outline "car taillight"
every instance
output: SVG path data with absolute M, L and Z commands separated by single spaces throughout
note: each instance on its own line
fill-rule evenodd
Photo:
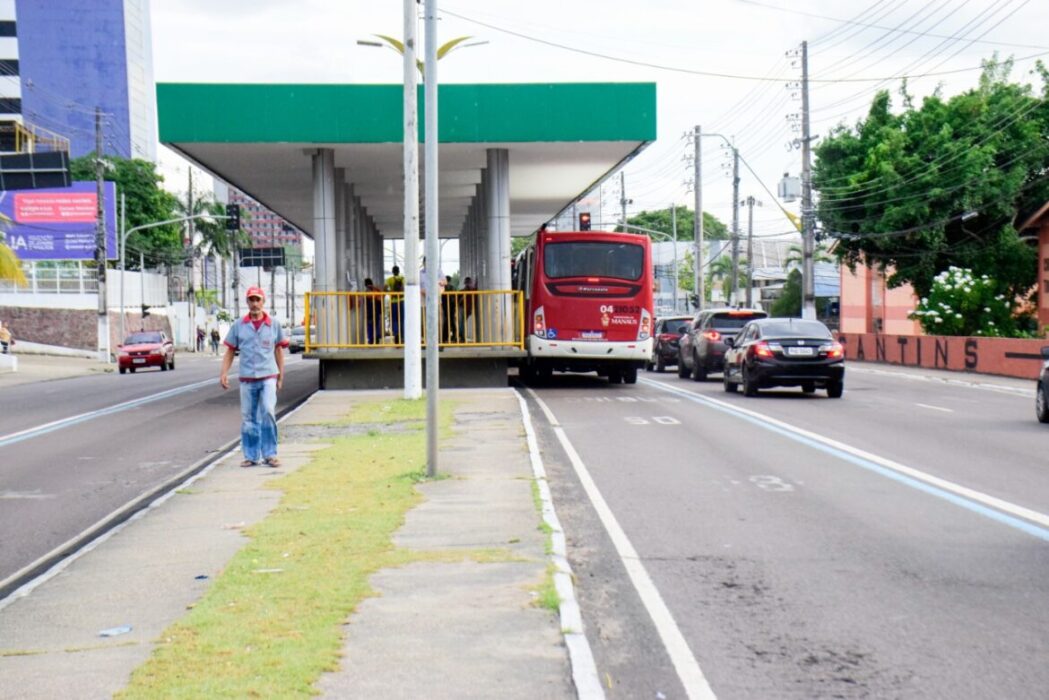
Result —
M 544 307 L 539 307 L 534 311 L 533 318 L 533 332 L 537 337 L 546 338 L 546 328 L 544 311 Z
M 770 358 L 774 357 L 774 353 L 766 341 L 762 341 L 751 346 L 751 351 L 753 355 L 760 357 Z
M 703 333 L 703 337 L 711 341 L 717 341 L 721 338 L 721 334 L 715 330 L 708 330 Z
M 650 312 L 646 308 L 641 308 L 641 317 L 637 337 L 638 342 L 646 340 L 650 337 L 652 328 L 652 317 Z
M 826 354 L 827 359 L 839 359 L 844 357 L 844 348 L 839 342 L 832 342 L 834 343 L 824 345 L 820 347 L 820 352 Z

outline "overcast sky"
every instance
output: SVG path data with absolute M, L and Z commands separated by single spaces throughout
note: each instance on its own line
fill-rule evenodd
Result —
M 980 63 L 995 53 L 1018 58 L 1013 79 L 1027 79 L 1036 54 L 1049 55 L 1049 3 L 1041 0 L 650 0 L 644 3 L 609 0 L 502 2 L 490 0 L 441 0 L 439 42 L 466 35 L 488 43 L 455 51 L 440 61 L 439 81 L 451 83 L 495 82 L 646 81 L 657 83 L 658 139 L 625 169 L 629 213 L 665 207 L 674 202 L 692 207 L 690 143 L 683 135 L 696 125 L 734 138 L 741 154 L 773 193 L 783 172 L 800 172 L 800 151 L 787 147 L 794 137 L 786 117 L 801 110 L 786 82 L 800 80 L 800 64 L 786 54 L 808 40 L 812 134 L 826 134 L 833 125 L 861 118 L 879 86 L 898 90 L 901 80 L 866 80 L 934 74 L 909 80 L 910 92 L 922 97 L 940 85 L 947 96 L 975 86 Z M 154 67 L 156 81 L 231 82 L 395 83 L 401 81 L 401 63 L 394 51 L 356 45 L 373 34 L 402 35 L 401 3 L 394 0 L 155 0 L 152 4 Z M 731 183 L 719 138 L 704 139 L 704 208 L 728 223 L 731 218 Z M 766 205 L 755 212 L 755 235 L 772 235 L 790 228 L 759 183 L 742 167 L 741 198 L 752 194 Z M 604 188 L 603 218 L 611 220 L 620 199 L 618 177 Z M 184 169 L 169 152 L 162 160 L 169 178 L 184 181 Z

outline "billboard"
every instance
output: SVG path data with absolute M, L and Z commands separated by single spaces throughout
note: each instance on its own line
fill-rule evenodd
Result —
M 262 267 L 267 270 L 274 266 L 281 267 L 286 265 L 285 258 L 285 249 L 282 247 L 261 247 L 257 248 L 244 248 L 240 249 L 240 267 Z
M 74 182 L 71 187 L 0 191 L 0 213 L 11 221 L 6 227 L 6 243 L 23 260 L 90 260 L 95 258 L 95 248 L 97 205 L 97 186 L 95 182 Z M 104 195 L 107 259 L 118 260 L 116 226 L 115 183 L 108 181 L 104 183 Z

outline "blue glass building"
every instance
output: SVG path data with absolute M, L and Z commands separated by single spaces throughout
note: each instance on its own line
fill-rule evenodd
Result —
M 127 158 L 134 157 L 156 161 L 156 114 L 153 75 L 149 0 L 15 0 L 15 27 L 22 117 L 25 121 L 66 137 L 70 140 L 70 155 L 75 158 L 95 151 L 95 109 L 100 108 L 103 114 L 103 152 Z

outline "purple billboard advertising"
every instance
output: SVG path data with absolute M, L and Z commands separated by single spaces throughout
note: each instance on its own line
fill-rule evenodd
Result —
M 5 227 L 7 244 L 21 260 L 90 260 L 95 258 L 97 205 L 97 185 L 93 182 L 74 182 L 71 187 L 0 191 L 0 211 L 9 221 Z M 116 230 L 115 183 L 106 181 L 104 187 L 107 258 L 113 261 L 119 257 Z

